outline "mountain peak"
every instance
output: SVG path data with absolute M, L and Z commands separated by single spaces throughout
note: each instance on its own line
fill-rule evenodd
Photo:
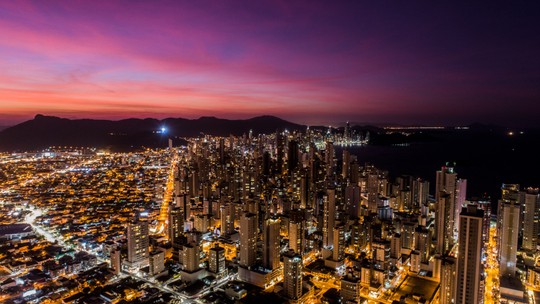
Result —
M 194 137 L 199 136 L 201 132 L 205 134 L 219 136 L 240 135 L 247 133 L 251 130 L 256 134 L 268 134 L 280 129 L 297 130 L 302 130 L 306 127 L 273 116 L 265 115 L 243 120 L 235 120 L 223 119 L 212 116 L 204 116 L 197 119 L 171 118 L 160 120 L 151 118 L 141 119 L 127 119 L 115 121 L 109 120 L 81 119 L 69 119 L 37 114 L 33 119 L 4 130 L 0 132 L 0 150 L 8 151 L 15 150 L 40 150 L 52 146 L 77 146 L 101 148 L 106 147 L 122 147 L 126 148 L 151 147 L 165 147 L 168 143 L 168 138 Z M 156 131 L 165 120 L 168 130 L 166 134 L 156 133 Z

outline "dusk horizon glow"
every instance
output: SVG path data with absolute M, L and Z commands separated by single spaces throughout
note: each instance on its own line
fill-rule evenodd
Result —
M 538 9 L 523 3 L 509 5 L 409 3 L 331 3 L 237 2 L 113 1 L 97 5 L 91 1 L 4 2 L 0 3 L 0 91 L 0 126 L 16 124 L 40 114 L 72 118 L 120 119 L 216 116 L 220 118 L 241 119 L 270 114 L 301 124 L 326 124 L 343 122 L 439 125 L 461 125 L 475 122 L 514 126 L 539 126 L 536 114 L 540 97 L 540 46 Z

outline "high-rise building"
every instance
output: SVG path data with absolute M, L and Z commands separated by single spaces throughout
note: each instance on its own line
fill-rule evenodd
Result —
M 276 133 L 276 155 L 275 153 L 276 159 L 276 165 L 275 172 L 279 174 L 283 173 L 284 161 L 283 163 L 284 158 L 285 136 L 281 133 Z
M 285 290 L 286 296 L 290 299 L 295 300 L 299 299 L 302 295 L 302 257 L 299 255 L 291 251 L 283 255 L 284 268 L 284 276 L 283 285 Z
M 401 246 L 402 248 L 401 241 L 401 234 L 397 233 L 396 233 L 392 236 L 391 240 L 390 249 L 390 257 L 393 259 L 399 259 L 401 256 Z
M 280 233 L 280 222 L 278 218 L 270 218 L 265 220 L 263 228 L 263 266 L 268 269 L 275 270 L 273 269 L 279 268 L 280 262 Z
M 138 263 L 148 259 L 149 255 L 149 229 L 148 222 L 144 220 L 138 220 L 128 224 L 127 231 L 128 257 L 128 262 L 132 264 Z
M 310 188 L 309 183 L 309 176 L 308 171 L 304 169 L 304 170 L 301 171 L 300 188 L 300 208 L 305 209 L 308 205 Z
M 436 252 L 442 255 L 446 254 L 451 249 L 454 244 L 453 232 L 454 220 L 454 205 L 451 199 L 451 195 L 443 192 L 439 196 L 436 206 L 436 212 L 435 212 L 437 243 Z
M 194 243 L 190 243 L 190 244 L 183 245 L 182 256 L 182 260 L 183 270 L 191 273 L 196 271 L 199 270 L 200 259 L 199 252 L 199 247 L 198 245 Z
M 287 168 L 290 175 L 292 171 L 294 171 L 298 166 L 299 159 L 298 155 L 299 153 L 298 142 L 294 140 L 290 140 L 288 144 L 287 157 Z
M 233 204 L 229 202 L 221 206 L 221 234 L 232 234 L 234 230 L 234 218 L 235 220 L 234 214 L 235 216 L 234 204 Z
M 413 222 L 407 222 L 403 223 L 401 236 L 402 244 L 402 248 L 414 249 L 415 247 L 415 232 L 418 225 L 419 224 L 415 221 Z
M 350 184 L 352 185 L 347 186 L 345 190 L 345 207 L 350 218 L 358 218 L 359 216 L 360 200 L 360 189 L 358 185 L 354 185 Z
M 379 192 L 380 183 L 379 182 L 379 177 L 377 172 L 371 172 L 367 177 L 367 202 L 368 210 L 372 213 L 376 213 L 377 211 L 377 200 L 380 193 Z
M 390 263 L 391 245 L 391 241 L 384 240 L 380 239 L 377 239 L 372 242 L 373 260 L 377 268 L 387 270 Z
M 333 176 L 335 167 L 334 160 L 334 154 L 335 154 L 333 142 L 327 140 L 326 145 L 325 157 L 326 169 L 326 173 L 327 177 Z
M 121 252 L 119 248 L 115 248 L 111 250 L 110 255 L 110 261 L 111 267 L 116 275 L 120 273 L 121 269 Z
M 333 228 L 333 246 L 332 259 L 335 261 L 340 261 L 344 259 L 345 247 L 345 225 L 343 224 L 339 224 Z
M 258 233 L 257 228 L 257 215 L 252 213 L 243 213 L 240 220 L 240 265 L 244 267 L 250 267 L 254 265 L 256 260 L 256 254 Z
M 536 250 L 539 243 L 538 237 L 540 233 L 540 198 L 539 189 L 528 188 L 524 191 L 523 196 L 524 207 L 523 218 L 524 218 L 523 225 L 523 242 L 522 246 L 524 250 L 532 251 Z
M 305 221 L 302 219 L 292 219 L 289 223 L 289 248 L 298 254 L 302 255 L 304 251 L 306 239 L 305 241 Z
M 519 189 L 519 185 L 513 184 L 503 184 L 502 191 L 502 197 L 499 203 L 498 211 L 499 247 L 499 258 L 500 274 L 501 276 L 506 275 L 514 276 L 516 271 L 517 255 L 520 218 Z
M 491 213 L 491 201 L 487 200 L 480 200 L 475 202 L 474 203 L 479 206 L 478 207 L 484 211 L 483 230 L 483 241 L 486 246 L 489 243 L 490 237 Z
M 456 258 L 449 256 L 445 256 L 441 258 L 440 285 L 440 294 L 439 299 L 441 304 L 446 304 L 455 303 L 456 277 Z
M 222 246 L 221 248 L 217 242 L 214 247 L 209 250 L 209 259 L 208 257 L 209 265 L 209 270 L 217 275 L 225 270 L 225 250 Z
M 158 251 L 154 251 L 149 253 L 149 274 L 152 275 L 157 275 L 163 272 L 165 269 L 164 263 L 165 259 L 165 254 L 163 251 L 159 250 Z
M 343 150 L 342 163 L 342 178 L 346 180 L 350 175 L 350 152 L 346 149 Z
M 335 225 L 336 199 L 336 189 L 332 187 L 327 189 L 327 195 L 323 199 L 324 206 L 323 207 L 323 246 L 328 248 L 333 245 L 333 235 L 332 231 Z
M 179 243 L 180 238 L 184 230 L 184 216 L 182 210 L 182 208 L 170 206 L 169 210 L 168 221 L 168 235 L 169 239 L 173 245 Z
M 454 212 L 454 216 L 453 231 L 456 231 L 459 226 L 459 214 L 465 202 L 466 192 L 466 179 L 458 179 L 457 174 L 452 166 L 444 166 L 441 170 L 436 172 L 436 187 L 435 198 L 438 203 L 441 195 L 446 194 L 450 195 L 449 200 L 453 205 L 452 209 Z
M 348 301 L 352 301 L 356 303 L 360 297 L 361 286 L 361 282 L 360 278 L 353 275 L 349 273 L 348 275 L 344 276 L 341 280 L 341 288 L 340 295 L 344 302 Z
M 427 204 L 429 195 L 429 181 L 427 181 L 420 179 L 415 179 L 413 182 L 413 188 L 412 186 L 413 194 L 413 201 L 414 205 L 416 208 L 420 208 L 420 206 Z
M 429 263 L 429 259 L 431 255 L 431 249 L 430 251 L 431 245 L 432 235 L 430 231 L 427 227 L 423 226 L 418 226 L 415 231 L 415 250 L 420 252 L 421 263 L 427 264 Z
M 481 257 L 483 245 L 482 241 L 483 213 L 476 205 L 469 205 L 463 208 L 460 214 L 459 241 L 456 270 L 457 275 L 455 277 L 456 290 L 455 303 L 467 304 L 470 303 L 483 303 L 484 296 L 481 283 L 482 269 Z

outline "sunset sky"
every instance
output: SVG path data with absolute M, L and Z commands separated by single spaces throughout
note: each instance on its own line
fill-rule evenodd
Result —
M 226 118 L 246 118 L 259 115 L 274 115 L 303 124 L 352 122 L 421 124 L 464 124 L 479 122 L 507 125 L 540 126 L 540 8 L 533 2 L 508 2 L 507 6 L 486 2 L 475 4 L 440 3 L 433 1 L 165 1 L 5 1 L 0 2 L 0 125 L 9 125 L 30 119 L 38 113 L 72 118 L 185 117 L 214 116 Z

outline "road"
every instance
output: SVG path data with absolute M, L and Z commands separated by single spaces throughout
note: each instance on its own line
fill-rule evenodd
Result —
M 485 286 L 485 297 L 484 303 L 486 304 L 499 303 L 498 295 L 499 285 L 499 265 L 497 260 L 496 245 L 496 225 L 492 224 L 490 227 L 490 235 L 488 245 L 486 249 L 487 264 L 485 268 L 486 279 Z
M 174 185 L 175 173 L 177 169 L 178 158 L 178 154 L 175 153 L 171 162 L 170 169 L 168 176 L 167 182 L 166 184 L 159 215 L 158 219 L 158 223 L 156 226 L 155 231 L 152 231 L 153 233 L 158 235 L 167 234 L 166 232 L 168 216 L 169 204 L 173 201 Z
M 56 243 L 64 247 L 68 247 L 64 241 L 59 237 L 54 235 L 40 226 L 35 224 L 35 219 L 43 214 L 43 210 L 39 208 L 33 208 L 35 207 L 28 208 L 24 208 L 23 206 L 23 209 L 30 212 L 25 218 L 25 223 L 26 223 L 30 224 L 36 233 L 44 237 L 48 241 L 52 243 Z

